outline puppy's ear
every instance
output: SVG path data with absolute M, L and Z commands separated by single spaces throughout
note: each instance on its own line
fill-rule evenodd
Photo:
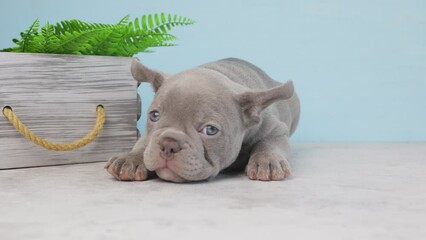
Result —
M 242 109 L 244 114 L 248 119 L 251 124 L 260 122 L 260 113 L 267 107 L 271 104 L 279 100 L 285 100 L 290 98 L 294 95 L 294 90 L 293 81 L 289 80 L 286 83 L 276 87 L 265 90 L 249 91 L 239 94 L 238 94 L 236 98 Z
M 134 79 L 139 82 L 149 82 L 153 86 L 155 93 L 159 89 L 162 84 L 164 80 L 164 78 L 162 74 L 153 70 L 150 69 L 138 61 L 134 59 L 132 62 L 131 67 L 131 73 Z

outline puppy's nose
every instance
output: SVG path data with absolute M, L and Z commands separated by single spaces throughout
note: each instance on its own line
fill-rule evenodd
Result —
M 160 142 L 161 156 L 165 158 L 169 158 L 173 156 L 173 154 L 178 153 L 181 149 L 180 145 L 177 140 L 176 140 L 172 138 L 165 138 Z

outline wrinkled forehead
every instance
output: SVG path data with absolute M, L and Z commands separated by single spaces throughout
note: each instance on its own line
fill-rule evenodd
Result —
M 187 77 L 185 78 L 169 79 L 159 90 L 156 97 L 156 101 L 157 107 L 168 114 L 172 114 L 179 118 L 188 117 L 199 119 L 209 118 L 213 117 L 218 118 L 226 118 L 227 113 L 232 112 L 233 100 L 232 93 L 224 86 L 221 83 L 214 80 L 202 78 Z

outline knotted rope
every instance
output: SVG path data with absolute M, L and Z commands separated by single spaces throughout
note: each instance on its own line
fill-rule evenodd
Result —
M 50 142 L 36 135 L 23 124 L 10 107 L 3 107 L 3 114 L 16 129 L 19 133 L 32 142 L 49 150 L 58 151 L 69 151 L 77 149 L 82 147 L 94 140 L 103 128 L 105 121 L 105 115 L 104 106 L 98 105 L 96 109 L 97 113 L 97 117 L 95 125 L 93 129 L 84 137 L 80 139 L 70 143 L 62 143 L 64 144 L 54 143 Z

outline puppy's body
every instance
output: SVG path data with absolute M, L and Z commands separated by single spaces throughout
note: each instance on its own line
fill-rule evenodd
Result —
M 151 118 L 147 121 L 147 132 L 138 142 L 130 153 L 112 158 L 106 166 L 108 171 L 119 180 L 145 180 L 148 176 L 148 171 L 155 171 L 160 178 L 176 182 L 204 180 L 214 177 L 222 170 L 244 166 L 250 179 L 269 180 L 281 180 L 290 174 L 288 161 L 289 153 L 288 137 L 295 131 L 299 118 L 299 102 L 291 81 L 283 85 L 273 80 L 261 70 L 248 62 L 237 59 L 225 59 L 197 67 L 172 76 L 166 79 L 159 73 L 151 70 L 136 61 L 132 66 L 132 73 L 136 80 L 151 82 L 156 93 L 153 103 L 149 110 Z

